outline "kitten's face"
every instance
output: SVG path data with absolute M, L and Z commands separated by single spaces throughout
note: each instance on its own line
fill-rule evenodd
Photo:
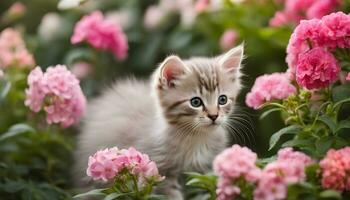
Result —
M 216 58 L 196 58 L 184 61 L 175 56 L 168 57 L 163 63 L 158 71 L 159 76 L 156 76 L 156 80 L 158 95 L 163 112 L 167 120 L 171 124 L 190 129 L 203 128 L 210 129 L 218 127 L 227 121 L 235 103 L 235 100 L 241 87 L 240 82 L 240 74 L 239 70 L 243 54 L 243 47 L 239 46 L 223 55 Z

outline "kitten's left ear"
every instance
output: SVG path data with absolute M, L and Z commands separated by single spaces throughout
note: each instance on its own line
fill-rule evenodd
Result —
M 244 45 L 242 42 L 242 44 L 232 49 L 220 56 L 219 57 L 219 66 L 223 68 L 229 72 L 233 72 L 235 74 L 238 72 L 241 67 L 241 64 L 244 57 Z

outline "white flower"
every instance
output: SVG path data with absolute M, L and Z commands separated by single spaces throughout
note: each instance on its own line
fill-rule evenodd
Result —
M 62 18 L 56 13 L 48 13 L 44 15 L 38 29 L 38 33 L 41 38 L 45 40 L 50 41 L 61 33 L 62 25 Z
M 60 2 L 58 4 L 58 9 L 62 9 L 61 10 L 74 8 L 78 6 L 83 2 L 87 0 L 60 0 Z

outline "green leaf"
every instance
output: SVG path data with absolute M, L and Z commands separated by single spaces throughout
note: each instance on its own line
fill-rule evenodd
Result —
M 336 128 L 335 133 L 336 133 L 343 129 L 349 129 L 350 127 L 350 121 L 348 118 L 347 120 L 343 120 L 339 122 Z
M 12 85 L 11 82 L 7 82 L 2 90 L 0 94 L 0 100 L 5 99 L 8 94 L 10 90 Z
M 293 125 L 286 127 L 282 129 L 275 133 L 271 136 L 269 144 L 270 144 L 269 150 L 271 150 L 277 143 L 282 135 L 287 134 L 295 134 L 299 132 L 300 130 L 301 132 L 301 127 L 298 125 Z
M 350 88 L 348 84 L 343 84 L 345 85 L 340 85 L 333 88 L 332 91 L 332 97 L 334 101 L 340 103 L 342 100 L 349 99 L 350 101 L 349 96 L 350 92 Z
M 90 196 L 103 196 L 107 195 L 103 192 L 107 189 L 94 189 L 96 190 L 92 190 L 88 192 L 80 194 L 74 196 L 73 198 L 78 198 Z
M 0 141 L 2 141 L 15 136 L 26 133 L 31 132 L 31 133 L 35 133 L 35 129 L 30 126 L 26 124 L 15 124 L 5 133 L 0 136 Z
M 329 127 L 332 133 L 334 133 L 336 129 L 336 124 L 333 119 L 326 115 L 323 115 L 319 117 L 318 120 L 322 122 Z
M 317 151 L 321 154 L 322 154 L 322 155 L 326 153 L 328 149 L 330 149 L 333 143 L 333 139 L 328 137 L 324 137 L 322 138 L 317 140 L 315 144 L 316 146 Z
M 259 118 L 260 120 L 266 117 L 270 114 L 276 111 L 281 111 L 284 109 L 278 108 L 272 108 L 274 109 L 270 109 L 262 113 L 260 117 Z
M 282 147 L 297 147 L 308 146 L 312 145 L 312 141 L 307 139 L 294 139 L 289 141 L 288 141 L 282 144 Z
M 166 196 L 162 195 L 152 194 L 148 196 L 145 198 L 148 200 L 167 200 Z
M 332 190 L 326 190 L 324 191 L 323 191 L 318 195 L 322 198 L 328 198 L 337 199 L 341 200 L 342 198 L 341 194 L 339 192 Z
M 112 193 L 108 195 L 102 200 L 111 200 L 118 199 L 120 197 L 128 195 L 128 194 L 123 193 L 125 194 Z

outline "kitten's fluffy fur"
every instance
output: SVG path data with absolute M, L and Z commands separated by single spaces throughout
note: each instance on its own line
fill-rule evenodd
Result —
M 85 171 L 89 155 L 100 149 L 113 147 L 126 148 L 133 146 L 138 150 L 149 155 L 157 163 L 161 174 L 167 177 L 165 187 L 162 192 L 166 193 L 170 199 L 182 199 L 177 182 L 178 175 L 185 171 L 194 171 L 203 172 L 208 171 L 215 156 L 226 147 L 228 140 L 224 126 L 233 110 L 236 98 L 241 87 L 240 78 L 240 68 L 243 55 L 243 45 L 241 45 L 216 58 L 192 58 L 188 60 L 182 60 L 176 56 L 169 56 L 154 73 L 150 83 L 134 80 L 130 80 L 117 83 L 100 97 L 91 102 L 88 109 L 81 134 L 78 139 L 75 171 L 76 181 L 82 183 L 82 179 L 86 176 Z M 199 108 L 191 105 L 190 100 L 194 97 L 200 97 L 203 103 Z M 226 95 L 228 100 L 225 105 L 218 105 L 218 99 L 220 95 Z M 214 123 L 210 116 L 218 115 Z

